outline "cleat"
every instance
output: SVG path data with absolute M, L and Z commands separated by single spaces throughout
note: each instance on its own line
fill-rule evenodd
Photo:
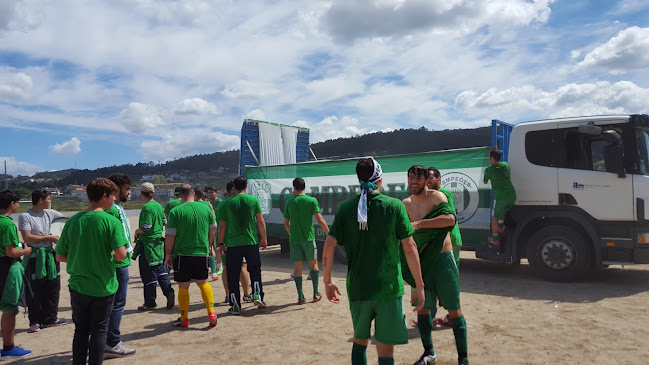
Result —
M 469 361 L 468 358 L 464 357 L 466 358 L 458 359 L 458 365 L 469 365 Z
M 167 297 L 166 309 L 172 309 L 175 305 L 175 297 L 173 293 L 168 296 Z
M 252 303 L 253 301 L 252 295 L 244 295 L 242 299 L 243 299 L 244 302 L 248 303 Z
M 425 354 L 421 356 L 419 360 L 414 363 L 413 365 L 432 365 L 436 363 L 437 362 L 437 358 L 436 355 L 425 355 Z
M 32 324 L 34 325 L 30 325 L 28 332 L 29 333 L 34 333 L 39 332 L 41 328 L 39 324 Z
M 209 320 L 209 326 L 211 327 L 215 327 L 217 324 L 217 317 L 215 312 L 211 312 L 208 316 Z
M 320 294 L 316 294 L 318 295 L 314 295 L 312 301 L 314 302 L 318 302 L 322 299 L 322 295 Z
M 304 298 L 299 298 L 297 304 L 298 305 L 302 305 L 306 304 L 306 299 Z
M 500 242 L 498 241 L 493 241 L 492 237 L 490 235 L 488 238 L 488 242 L 492 245 L 496 247 L 500 247 Z
M 173 326 L 185 328 L 189 327 L 189 322 L 188 318 L 184 320 L 181 320 L 181 318 L 175 319 L 172 323 Z
M 228 313 L 232 315 L 241 315 L 241 311 L 239 307 L 235 305 L 229 308 Z
M 155 309 L 158 306 L 150 306 L 142 305 L 137 308 L 139 312 L 140 311 L 147 311 Z

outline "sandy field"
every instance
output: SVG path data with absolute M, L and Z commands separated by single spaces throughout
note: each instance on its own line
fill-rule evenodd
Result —
M 475 259 L 472 252 L 463 252 L 461 258 L 462 309 L 468 323 L 470 364 L 644 364 L 649 362 L 649 346 L 645 343 L 649 336 L 649 266 L 611 267 L 585 282 L 561 284 L 545 282 L 533 277 L 525 260 L 517 270 L 510 266 Z M 281 254 L 279 246 L 273 246 L 262 252 L 262 273 L 268 308 L 262 310 L 245 303 L 242 316 L 227 315 L 228 306 L 222 303 L 225 296 L 220 280 L 211 282 L 214 292 L 219 325 L 210 329 L 198 287 L 193 285 L 190 290 L 190 327 L 186 329 L 173 328 L 170 323 L 180 315 L 177 308 L 164 310 L 164 298 L 158 288 L 158 304 L 163 308 L 143 313 L 136 310 L 143 302 L 142 284 L 136 262 L 131 268 L 127 303 L 121 327 L 122 338 L 127 345 L 137 349 L 136 355 L 130 358 L 107 360 L 105 364 L 223 364 L 246 363 L 281 364 L 349 364 L 353 333 L 345 290 L 346 265 L 335 264 L 335 280 L 343 291 L 341 303 L 336 305 L 325 300 L 300 306 L 296 305 L 297 296 L 294 283 L 289 274 L 293 270 L 287 254 Z M 27 333 L 29 319 L 21 312 L 17 318 L 16 343 L 33 351 L 30 357 L 16 362 L 28 364 L 70 364 L 74 324 L 45 329 L 37 333 Z M 407 320 L 411 327 L 409 344 L 395 347 L 395 364 L 412 364 L 420 356 L 422 349 L 417 329 L 411 325 L 417 314 L 408 311 Z M 439 364 L 458 364 L 452 330 L 438 328 L 432 333 Z M 71 318 L 67 274 L 62 272 L 62 289 L 59 317 Z M 368 363 L 377 364 L 376 348 L 371 344 L 368 349 Z M 305 294 L 309 299 L 312 294 L 312 281 L 304 281 Z

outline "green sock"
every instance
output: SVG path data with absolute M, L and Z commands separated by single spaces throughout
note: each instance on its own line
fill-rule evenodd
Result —
M 504 222 L 499 221 L 498 224 L 499 229 L 502 229 L 504 226 Z
M 313 289 L 314 297 L 318 295 L 319 293 L 318 287 L 319 279 L 319 270 L 310 270 L 310 274 L 313 284 Z
M 497 234 L 492 234 L 492 240 L 494 243 L 498 243 L 499 241 L 499 235 Z
M 417 325 L 425 352 L 423 352 L 427 355 L 434 355 L 435 353 L 433 347 L 432 333 L 433 327 L 433 321 L 431 313 L 423 316 L 418 315 L 418 321 Z
M 458 318 L 451 319 L 456 345 L 457 350 L 459 359 L 466 358 L 468 357 L 467 332 L 466 323 L 463 315 Z
M 390 357 L 379 357 L 378 360 L 378 364 L 381 365 L 394 365 L 394 358 Z
M 352 365 L 367 365 L 366 351 L 367 347 L 356 343 L 354 341 L 353 345 L 351 357 L 352 363 Z
M 214 255 L 209 255 L 209 262 L 211 273 L 212 274 L 216 274 L 216 261 Z
M 298 294 L 298 298 L 301 299 L 305 298 L 304 297 L 302 287 L 302 278 L 301 276 L 297 277 L 297 275 L 294 279 L 296 286 Z

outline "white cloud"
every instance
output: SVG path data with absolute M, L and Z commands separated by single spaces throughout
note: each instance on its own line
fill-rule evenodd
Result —
M 306 89 L 309 91 L 310 97 L 316 100 L 320 103 L 324 103 L 362 92 L 366 88 L 363 82 L 359 80 L 351 80 L 342 76 L 323 79 L 315 80 L 306 85 Z
M 267 121 L 266 119 L 266 115 L 263 110 L 258 109 L 254 109 L 248 113 L 244 116 L 244 119 L 251 119 L 263 121 Z
M 154 161 L 165 161 L 196 154 L 211 153 L 239 148 L 240 140 L 238 136 L 225 134 L 221 132 L 217 132 L 201 129 L 178 129 L 166 134 L 159 140 L 142 142 L 139 149 L 139 153 L 143 156 L 145 160 Z
M 330 116 L 325 118 L 321 121 L 310 126 L 306 121 L 298 121 L 292 125 L 308 128 L 310 129 L 310 143 L 315 143 L 338 138 L 365 134 L 371 132 L 365 128 L 359 128 L 359 120 L 355 118 L 347 116 L 340 118 L 336 116 Z
M 166 124 L 160 117 L 156 108 L 150 105 L 135 102 L 131 102 L 120 114 L 126 128 L 133 133 L 142 134 L 146 132 L 152 132 L 151 130 Z
M 636 13 L 649 8 L 649 3 L 644 0 L 623 0 L 619 1 L 613 10 L 612 13 L 616 15 L 620 15 L 632 13 Z
M 271 96 L 278 94 L 279 90 L 267 83 L 262 83 L 252 82 L 245 80 L 239 80 L 229 84 L 222 90 L 221 94 L 229 98 L 243 98 L 247 97 L 254 98 L 261 98 Z
M 53 152 L 57 154 L 78 154 L 81 150 L 81 142 L 78 138 L 74 137 L 66 142 L 60 144 L 56 144 L 50 147 Z
M 30 97 L 33 86 L 32 78 L 28 75 L 22 72 L 13 72 L 8 68 L 0 68 L 0 101 L 10 102 L 20 100 L 24 100 Z
M 194 115 L 215 114 L 219 113 L 215 105 L 201 98 L 192 98 L 190 99 L 184 99 L 177 107 L 175 111 L 176 114 L 187 115 L 185 114 Z
M 578 69 L 593 70 L 599 70 L 615 74 L 620 74 L 642 69 L 649 69 L 649 28 L 642 28 L 636 26 L 625 29 L 605 43 L 595 48 L 584 57 L 583 61 L 578 64 Z
M 0 157 L 0 165 L 2 169 L 2 173 L 4 173 L 4 163 L 6 160 L 7 168 L 7 174 L 14 176 L 22 175 L 27 176 L 31 176 L 39 171 L 43 171 L 41 167 L 37 165 L 25 162 L 18 161 L 13 157 Z

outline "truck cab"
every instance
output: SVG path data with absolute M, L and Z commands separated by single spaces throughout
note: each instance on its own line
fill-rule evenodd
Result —
M 649 264 L 649 115 L 617 115 L 567 118 L 520 123 L 512 126 L 494 120 L 494 132 L 501 131 L 500 143 L 511 168 L 511 179 L 517 194 L 517 201 L 505 220 L 504 252 L 497 252 L 497 260 L 519 262 L 521 258 L 526 258 L 536 274 L 550 281 L 572 281 L 580 278 L 590 271 L 612 265 Z M 493 258 L 493 253 L 475 252 L 478 257 Z

